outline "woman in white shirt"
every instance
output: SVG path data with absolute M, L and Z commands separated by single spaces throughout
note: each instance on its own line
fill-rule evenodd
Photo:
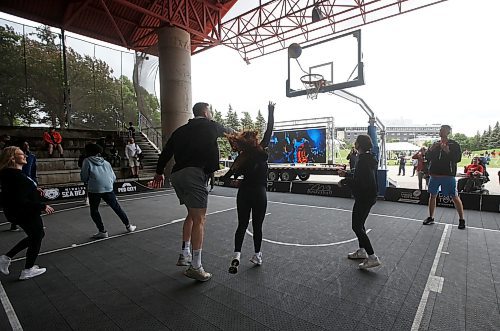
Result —
M 139 155 L 143 152 L 140 148 L 135 142 L 133 138 L 129 138 L 127 146 L 126 144 L 125 153 L 125 155 L 128 159 L 131 170 L 132 177 L 139 177 L 139 168 L 140 164 Z

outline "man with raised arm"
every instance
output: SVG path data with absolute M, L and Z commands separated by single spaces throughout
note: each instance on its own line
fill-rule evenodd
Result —
M 173 156 L 175 160 L 170 179 L 180 203 L 185 205 L 188 213 L 183 226 L 183 232 L 182 251 L 177 262 L 177 266 L 190 266 L 184 273 L 187 277 L 200 281 L 207 281 L 213 276 L 204 270 L 201 261 L 201 256 L 208 199 L 207 183 L 211 173 L 219 169 L 219 151 L 216 139 L 234 131 L 232 129 L 226 128 L 212 120 L 212 113 L 208 103 L 198 102 L 193 107 L 194 118 L 189 120 L 188 123 L 176 129 L 168 140 L 159 158 L 155 176 L 151 186 L 155 188 L 163 187 L 164 181 L 164 168 Z M 192 255 L 190 250 L 192 244 Z

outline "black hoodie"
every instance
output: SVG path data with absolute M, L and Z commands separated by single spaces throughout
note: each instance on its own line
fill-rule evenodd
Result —
M 447 143 L 449 148 L 449 153 L 443 152 L 440 146 L 433 149 L 430 147 L 425 156 L 430 163 L 429 168 L 429 174 L 432 176 L 456 176 L 457 169 L 457 165 L 461 160 L 461 156 L 462 154 L 460 146 L 456 141 L 449 139 Z
M 0 178 L 2 189 L 2 200 L 6 215 L 9 215 L 9 221 L 12 221 L 16 223 L 22 223 L 28 220 L 29 217 L 35 215 L 40 215 L 42 210 L 44 210 L 46 205 L 41 202 L 39 193 L 37 190 L 36 184 L 19 170 L 11 168 L 5 168 L 0 173 Z
M 378 162 L 374 155 L 368 152 L 359 155 L 358 161 L 354 173 L 344 179 L 343 183 L 351 188 L 353 196 L 356 200 L 372 202 L 376 200 L 378 194 L 377 175 Z

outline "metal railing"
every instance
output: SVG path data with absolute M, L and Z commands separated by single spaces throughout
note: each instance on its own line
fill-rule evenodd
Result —
M 139 132 L 143 133 L 146 138 L 151 142 L 158 151 L 161 151 L 162 145 L 162 138 L 161 131 L 154 127 L 151 121 L 141 113 L 139 111 L 138 128 Z

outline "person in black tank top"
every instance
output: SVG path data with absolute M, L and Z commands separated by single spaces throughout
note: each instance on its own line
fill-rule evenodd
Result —
M 266 188 L 268 164 L 267 166 L 268 154 L 265 148 L 269 145 L 274 123 L 274 103 L 270 102 L 268 106 L 268 121 L 266 130 L 262 142 L 258 143 L 256 131 L 246 131 L 239 133 L 227 135 L 233 149 L 240 152 L 229 171 L 222 177 L 226 179 L 232 176 L 236 178 L 241 175 L 244 177 L 238 191 L 237 200 L 238 225 L 235 235 L 235 246 L 234 253 L 229 270 L 230 273 L 237 273 L 238 268 L 240 261 L 241 250 L 246 230 L 249 224 L 250 214 L 252 214 L 254 248 L 256 254 L 249 260 L 256 265 L 262 265 L 262 259 L 261 247 L 262 237 L 262 227 L 267 207 L 267 201 Z

